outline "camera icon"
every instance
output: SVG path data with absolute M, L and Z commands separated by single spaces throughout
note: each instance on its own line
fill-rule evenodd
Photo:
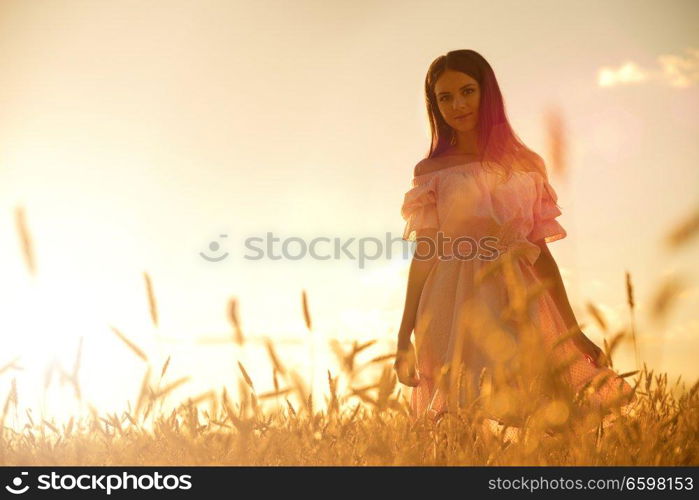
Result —
M 12 486 L 8 485 L 5 486 L 6 490 L 11 493 L 17 495 L 22 494 L 28 491 L 29 485 L 22 486 L 23 480 L 23 476 L 28 476 L 28 472 L 21 472 L 19 476 L 13 478 L 12 482 Z
M 204 259 L 210 262 L 219 262 L 227 258 L 230 253 L 226 252 L 221 255 L 217 256 L 210 256 L 203 252 L 200 252 L 200 256 Z M 218 241 L 211 241 L 208 246 L 208 249 L 212 252 L 218 252 L 221 246 Z M 219 238 L 227 238 L 228 234 L 221 234 Z

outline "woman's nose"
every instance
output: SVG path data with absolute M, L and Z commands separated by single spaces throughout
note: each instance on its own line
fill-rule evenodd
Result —
M 464 107 L 465 102 L 465 98 L 462 96 L 457 96 L 452 102 L 454 110 L 455 109 L 459 109 L 463 107 Z

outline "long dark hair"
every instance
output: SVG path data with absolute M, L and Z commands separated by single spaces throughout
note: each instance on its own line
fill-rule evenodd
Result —
M 516 167 L 523 170 L 539 172 L 547 179 L 545 164 L 542 158 L 524 145 L 514 132 L 507 119 L 502 95 L 494 73 L 489 63 L 477 52 L 468 49 L 451 51 L 435 59 L 430 65 L 425 80 L 425 95 L 432 140 L 427 158 L 431 158 L 439 155 L 449 148 L 454 131 L 444 120 L 439 109 L 434 87 L 437 80 L 446 70 L 459 71 L 469 75 L 479 83 L 481 94 L 477 127 L 477 143 L 481 162 L 493 162 L 509 175 Z

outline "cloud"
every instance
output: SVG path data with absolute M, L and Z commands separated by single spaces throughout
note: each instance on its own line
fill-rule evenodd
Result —
M 657 58 L 663 69 L 663 75 L 671 86 L 683 88 L 691 86 L 699 82 L 699 49 L 686 49 L 689 55 L 685 57 L 673 55 L 662 55 Z
M 699 48 L 687 48 L 684 55 L 670 54 L 664 54 L 657 57 L 657 69 L 644 68 L 632 61 L 627 61 L 617 68 L 609 67 L 603 67 L 598 70 L 598 86 L 603 87 L 610 87 L 619 85 L 640 84 L 654 81 L 677 88 L 687 88 L 699 83 Z
M 639 83 L 648 80 L 648 74 L 635 63 L 630 61 L 625 63 L 617 69 L 604 67 L 599 70 L 598 75 L 598 85 L 604 87 L 609 87 L 621 84 L 628 84 Z

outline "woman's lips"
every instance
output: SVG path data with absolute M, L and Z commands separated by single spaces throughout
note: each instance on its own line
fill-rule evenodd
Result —
M 457 116 L 454 118 L 458 120 L 464 119 L 469 117 L 472 113 L 468 113 L 468 114 Z

